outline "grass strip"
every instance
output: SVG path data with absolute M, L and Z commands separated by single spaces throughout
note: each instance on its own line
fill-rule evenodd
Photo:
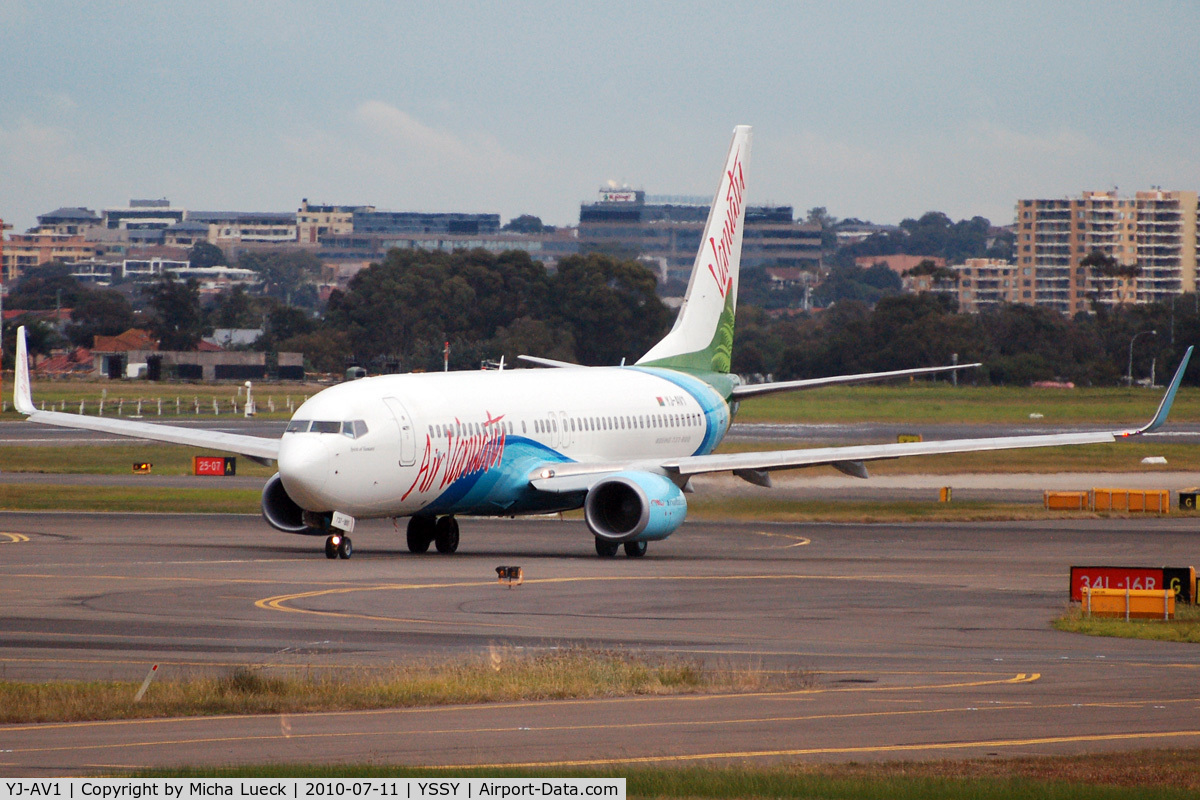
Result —
M 917 382 L 909 384 L 833 387 L 752 398 L 741 403 L 738 420 L 744 422 L 791 422 L 822 423 L 891 422 L 935 424 L 971 423 L 1039 425 L 1052 429 L 1056 425 L 1093 422 L 1123 425 L 1148 421 L 1161 398 L 1162 390 L 1137 388 L 1079 388 L 1072 390 L 1049 390 L 1024 387 L 954 387 L 939 383 Z M 1173 421 L 1200 421 L 1200 390 L 1189 386 L 1179 391 L 1170 416 Z
M 4 472 L 22 473 L 132 475 L 132 463 L 149 462 L 153 464 L 152 473 L 156 475 L 193 475 L 193 457 L 203 455 L 225 455 L 225 451 L 215 448 L 206 449 L 144 442 L 125 444 L 74 445 L 70 446 L 46 445 L 14 445 L 0 446 L 0 465 Z M 237 475 L 269 477 L 276 472 L 275 468 L 261 465 L 241 456 L 237 461 Z
M 339 667 L 335 670 L 243 667 L 218 675 L 163 676 L 153 683 L 140 703 L 134 701 L 139 682 L 0 682 L 0 723 L 15 723 L 245 714 L 296 713 L 515 701 L 802 688 L 812 683 L 809 673 L 705 666 L 697 660 L 669 659 L 654 661 L 619 651 L 572 648 L 529 654 L 505 648 L 494 648 L 488 654 L 441 661 L 421 660 L 381 669 Z
M 1073 604 L 1066 614 L 1054 621 L 1053 625 L 1057 630 L 1095 636 L 1192 643 L 1200 643 L 1200 606 L 1177 603 L 1175 620 L 1154 620 L 1134 619 L 1127 621 L 1121 618 L 1085 616 L 1081 605 Z
M 1039 505 L 982 501 L 956 501 L 945 503 L 926 501 L 800 500 L 783 498 L 697 494 L 689 497 L 689 518 L 701 520 L 749 520 L 754 521 L 896 523 L 932 521 L 977 521 L 1142 518 L 1155 515 L 1078 511 L 1047 511 Z M 0 483 L 0 511 L 57 511 L 260 514 L 262 493 L 256 489 L 76 486 Z M 582 519 L 580 512 L 567 512 L 567 518 Z
M 0 510 L 17 511 L 86 511 L 109 512 L 186 513 L 223 513 L 260 514 L 261 492 L 253 489 L 205 488 L 66 486 L 34 484 L 0 484 Z
M 1076 756 L 979 759 L 951 761 L 814 764 L 661 767 L 613 767 L 597 770 L 458 768 L 448 770 L 379 765 L 263 765 L 231 768 L 166 770 L 133 773 L 140 777 L 196 777 L 407 778 L 450 777 L 524 778 L 559 777 L 626 778 L 629 798 L 819 798 L 837 800 L 944 798 L 951 800 L 1020 800 L 1030 798 L 1124 800 L 1193 799 L 1200 786 L 1200 750 L 1176 749 Z
M 949 503 L 929 501 L 873 500 L 818 500 L 710 495 L 690 495 L 688 503 L 688 519 L 721 520 L 725 519 L 788 522 L 831 522 L 888 523 L 947 521 L 961 522 L 984 521 L 1029 520 L 1159 518 L 1159 514 L 1131 514 L 1120 512 L 1050 511 L 1037 504 L 955 500 Z
M 1052 474 L 1066 472 L 1085 472 L 1089 473 L 1122 472 L 1152 473 L 1157 472 L 1200 471 L 1200 449 L 1193 444 L 1143 440 L 1079 446 L 1039 448 L 923 456 L 868 462 L 867 467 L 872 475 L 994 473 L 1021 474 Z M 729 453 L 792 449 L 827 445 L 800 444 L 796 441 L 773 439 L 769 440 L 740 440 L 724 442 L 717 452 Z M 1166 459 L 1166 465 L 1142 465 L 1141 460 L 1148 456 L 1160 456 Z M 832 467 L 822 467 L 822 474 L 832 474 Z
M 1159 389 L 1114 387 L 1049 390 L 1024 387 L 954 386 L 940 382 L 916 381 L 889 385 L 844 386 L 770 395 L 742 401 L 738 421 L 751 422 L 851 423 L 856 422 L 1037 424 L 1051 429 L 1056 425 L 1092 422 L 1124 425 L 1148 421 L 1162 396 Z M 238 384 L 183 384 L 136 381 L 52 381 L 35 379 L 34 400 L 39 407 L 76 413 L 82 400 L 86 413 L 94 414 L 103 395 L 106 416 L 113 416 L 124 399 L 123 414 L 135 414 L 138 398 L 143 401 L 142 413 L 147 420 L 169 421 L 176 419 L 213 417 L 212 402 L 216 398 L 222 417 L 233 417 L 233 402 L 241 411 L 244 398 L 238 396 Z M 297 407 L 302 400 L 327 387 L 317 384 L 255 384 L 254 393 L 260 416 L 282 419 L 289 417 L 287 403 Z M 1200 388 L 1183 386 L 1178 393 L 1170 419 L 1177 421 L 1200 421 Z M 11 407 L 11 372 L 4 374 L 3 384 L 9 409 L 0 419 L 21 419 Z M 175 416 L 175 398 L 179 398 L 181 415 Z M 163 401 L 163 416 L 158 415 L 158 399 Z M 276 412 L 267 411 L 273 401 Z M 198 400 L 200 413 L 194 411 Z

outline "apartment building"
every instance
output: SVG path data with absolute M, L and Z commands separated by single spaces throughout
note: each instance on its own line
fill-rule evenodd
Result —
M 304 197 L 296 215 L 298 241 L 304 245 L 317 245 L 322 237 L 328 235 L 349 234 L 354 232 L 354 214 L 375 212 L 375 207 L 367 206 L 313 205 Z
M 72 263 L 94 259 L 98 253 L 95 245 L 85 240 L 84 235 L 72 235 L 53 233 L 27 233 L 25 234 L 10 234 L 9 239 L 2 243 L 4 271 L 4 280 L 17 280 L 25 270 L 53 261 Z
M 1196 291 L 1197 237 L 1197 192 L 1155 190 L 1138 192 L 1132 197 L 1120 197 L 1114 192 L 1085 192 L 1078 198 L 1020 200 L 1017 205 L 1017 262 L 1022 298 L 1070 314 L 1089 310 L 1093 302 L 1112 305 L 1163 302 L 1178 294 Z M 1095 252 L 1106 258 L 1105 265 L 1090 265 L 1082 262 Z

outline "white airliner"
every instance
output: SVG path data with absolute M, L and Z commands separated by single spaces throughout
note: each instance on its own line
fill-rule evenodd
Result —
M 280 440 L 39 410 L 32 401 L 24 329 L 19 332 L 14 404 L 30 421 L 226 451 L 279 467 L 262 492 L 262 514 L 271 526 L 288 533 L 326 536 L 325 555 L 349 559 L 355 519 L 408 517 L 407 546 L 413 552 L 455 552 L 459 542 L 458 516 L 517 516 L 582 508 L 599 556 L 614 556 L 621 545 L 628 556 L 644 556 L 648 543 L 671 535 L 684 522 L 691 476 L 729 471 L 755 485 L 770 486 L 770 471 L 824 464 L 866 479 L 866 461 L 932 454 L 1099 443 L 1144 433 L 1163 425 L 1191 353 L 1189 348 L 1151 423 L 1133 430 L 715 454 L 740 400 L 766 393 L 863 382 L 977 366 L 937 367 L 744 386 L 730 368 L 751 139 L 750 126 L 736 127 L 681 310 L 671 331 L 633 366 L 587 367 L 535 358 L 525 360 L 552 368 L 389 375 L 352 381 L 323 390 L 298 407 Z

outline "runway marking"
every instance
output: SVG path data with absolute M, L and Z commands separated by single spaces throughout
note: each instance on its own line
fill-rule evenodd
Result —
M 290 607 L 291 602 L 330 595 L 358 592 L 407 591 L 429 589 L 495 587 L 495 580 L 412 584 L 385 584 L 327 589 L 273 596 L 255 601 L 254 605 L 260 609 L 296 613 L 374 621 L 389 621 L 433 625 L 452 625 L 494 627 L 525 629 L 538 626 L 470 622 L 454 623 L 441 620 L 390 617 L 346 612 L 325 611 Z M 801 580 L 855 581 L 897 579 L 901 576 L 879 575 L 853 576 L 789 574 L 757 574 L 753 575 L 679 576 L 646 575 L 624 576 L 576 576 L 556 578 L 525 579 L 524 586 L 569 583 L 687 581 L 723 582 L 730 581 Z
M 775 533 L 764 531 L 754 531 L 755 534 L 761 536 L 794 540 L 793 543 L 779 546 L 769 547 L 756 547 L 748 548 L 752 550 L 785 549 L 804 546 L 811 544 L 811 539 L 801 536 L 790 534 Z
M 26 535 L 18 533 L 4 532 L 0 532 L 0 537 L 4 537 L 4 539 L 0 539 L 0 544 L 29 542 L 30 538 Z
M 1099 734 L 1018 739 L 1004 739 L 935 743 L 927 743 L 829 748 L 809 748 L 720 752 L 664 756 L 624 757 L 620 758 L 474 764 L 432 765 L 431 769 L 471 768 L 476 769 L 575 767 L 671 762 L 678 762 L 796 756 L 869 754 L 877 753 L 921 752 L 983 748 L 1027 747 L 1036 745 L 1117 741 L 1144 741 L 1156 739 L 1189 738 L 1200 737 L 1200 730 L 1185 730 L 1146 733 Z
M 792 698 L 802 694 L 849 693 L 878 691 L 878 687 L 844 687 L 830 690 L 812 689 L 796 691 L 737 693 L 719 693 L 700 695 L 634 696 L 500 702 L 485 704 L 457 704 L 444 706 L 327 711 L 296 713 L 294 717 L 343 717 L 347 718 L 392 715 L 405 716 L 500 711 L 549 707 L 620 705 L 662 703 L 696 703 L 722 700 Z M 137 726 L 155 726 L 171 724 L 202 724 L 217 723 L 222 720 L 251 719 L 274 715 L 241 714 L 206 717 L 96 720 L 70 722 L 0 725 L 0 732 L 7 733 L 31 730 L 43 730 Z M 1031 682 L 1028 675 L 1022 673 L 1009 678 L 998 678 L 994 681 L 982 681 L 971 684 L 936 684 L 893 688 L 920 691 L 942 688 L 1013 684 Z M 1197 700 L 1154 700 L 1146 702 L 1172 704 Z M 898 712 L 868 712 L 866 716 L 882 716 Z M 1009 700 L 1006 705 L 1023 708 L 1034 708 Z M 1046 708 L 1075 707 L 1081 704 L 1060 704 Z M 1083 704 L 1084 708 L 1103 704 Z M 1032 680 L 1040 677 L 1034 673 Z
M 1200 729 L 1170 731 L 1035 737 L 1020 739 L 1007 739 L 815 748 L 799 748 L 735 751 L 632 757 L 563 760 L 429 765 L 431 769 L 481 769 L 579 767 L 672 762 L 682 762 L 796 756 L 918 752 L 988 748 L 1025 747 L 1036 745 L 1189 738 L 1200 737 Z M 13 755 L 24 754 L 126 749 L 144 747 L 192 746 L 202 744 L 375 737 L 514 732 L 520 729 L 510 726 L 474 729 L 449 729 L 445 731 L 396 731 L 297 733 L 287 732 L 265 735 L 230 736 L 13 749 Z M 536 730 L 550 733 L 577 728 L 553 726 Z M 962 711 L 968 709 L 949 709 L 948 711 Z M 621 726 L 594 726 L 600 728 Z

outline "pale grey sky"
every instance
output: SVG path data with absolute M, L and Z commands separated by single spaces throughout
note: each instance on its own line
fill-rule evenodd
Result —
M 302 200 L 396 209 L 536 213 L 549 223 L 570 224 L 604 181 L 627 183 L 656 194 L 712 194 L 733 125 L 755 126 L 748 201 L 828 207 L 830 213 L 892 223 L 936 208 L 957 219 L 978 214 L 1007 225 L 1018 197 L 1065 196 L 1087 189 L 1200 188 L 1200 59 L 1200 6 L 1193 2 L 698 3 L 62 2 L 0 1 L 0 216 L 23 230 L 40 214 L 63 205 L 116 206 L 135 198 L 165 197 L 194 210 L 294 210 Z

